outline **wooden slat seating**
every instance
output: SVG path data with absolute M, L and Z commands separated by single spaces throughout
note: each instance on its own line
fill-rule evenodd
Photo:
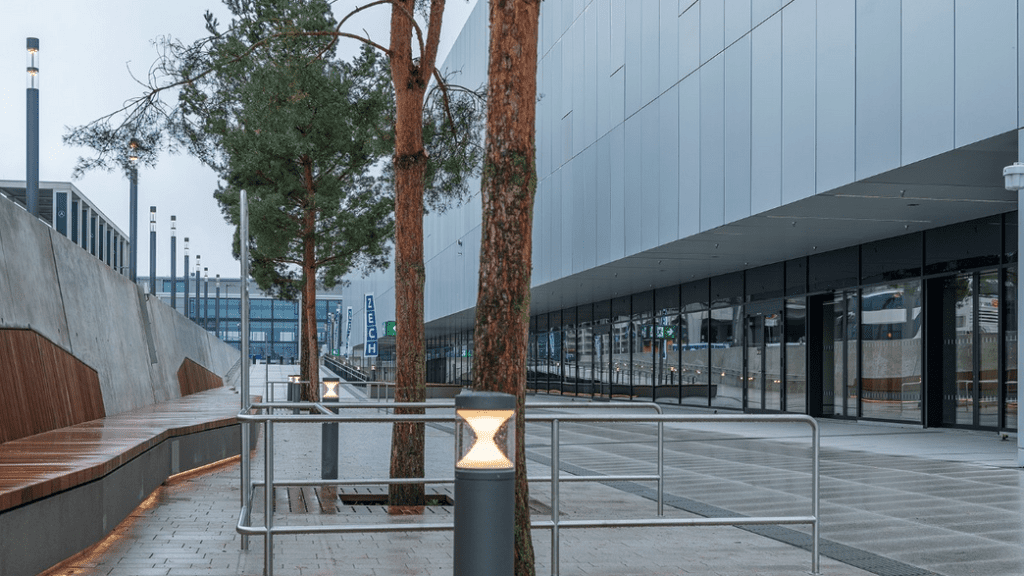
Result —
M 0 512 L 32 502 L 102 477 L 167 439 L 236 424 L 240 401 L 238 395 L 229 389 L 218 388 L 135 410 L 30 436 L 0 444 Z
M 97 372 L 72 355 L 32 330 L 18 329 L 0 329 L 0 444 L 20 438 L 100 418 L 105 415 L 101 390 Z

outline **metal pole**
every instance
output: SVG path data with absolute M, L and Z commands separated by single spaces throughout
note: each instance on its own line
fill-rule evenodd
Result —
M 657 499 L 658 517 L 664 516 L 664 422 L 658 422 L 657 455 L 657 460 L 658 490 Z
M 27 42 L 28 59 L 27 74 L 27 104 L 26 176 L 26 207 L 29 213 L 37 217 L 39 216 L 39 75 L 39 39 L 28 37 Z
M 195 278 L 196 282 L 195 293 L 195 305 L 196 311 L 194 320 L 196 324 L 199 324 L 200 312 L 200 272 L 201 266 L 200 264 L 201 256 L 197 254 L 195 263 L 196 265 Z
M 819 543 L 820 535 L 820 513 L 819 508 L 820 500 L 819 496 L 820 486 L 820 434 L 818 425 L 816 421 L 811 421 L 812 433 L 813 454 L 812 473 L 812 514 L 814 518 L 814 523 L 812 529 L 813 533 L 812 556 L 812 574 L 820 574 L 820 561 Z
M 152 296 L 156 294 L 156 207 L 151 205 L 150 210 L 150 287 L 149 292 Z
M 190 286 L 189 277 L 190 279 L 189 264 L 189 241 L 188 237 L 184 237 L 184 265 L 183 270 L 184 288 L 183 292 L 184 300 L 184 306 L 183 311 L 186 318 L 190 318 L 191 313 L 189 308 L 190 304 L 189 291 Z
M 170 255 L 171 261 L 170 269 L 171 275 L 171 306 L 173 310 L 177 311 L 176 302 L 176 215 L 171 215 L 171 251 Z
M 267 421 L 265 427 L 265 519 L 264 524 L 266 529 L 265 546 L 264 572 L 265 576 L 273 576 L 273 535 L 271 530 L 273 526 L 274 502 L 273 463 L 273 421 Z
M 216 285 L 215 308 L 215 335 L 220 339 L 219 328 L 219 315 L 220 293 L 220 276 L 218 273 L 216 276 Z
M 559 487 L 560 458 L 559 454 L 560 428 L 558 419 L 553 419 L 551 435 L 551 488 L 552 492 L 551 503 L 552 526 L 551 545 L 551 576 L 559 576 L 559 504 L 560 500 Z
M 248 273 L 248 246 L 245 240 L 248 236 L 248 210 L 246 193 L 243 189 L 240 198 L 240 237 L 242 238 L 240 260 L 240 300 L 241 342 L 240 360 L 241 364 L 241 405 L 243 410 L 248 410 L 250 403 L 249 328 Z M 242 452 L 241 479 L 241 490 L 242 504 L 244 509 L 251 511 L 251 464 L 249 444 L 250 438 L 250 431 L 248 422 L 242 422 L 241 435 Z M 242 550 L 248 550 L 249 545 L 248 536 L 243 535 L 241 541 Z M 246 525 L 250 524 L 250 518 L 246 518 Z M 186 257 L 186 279 L 187 277 L 187 255 Z M 186 285 L 186 300 L 188 291 Z
M 130 252 L 129 271 L 130 279 L 133 283 L 137 282 L 138 223 L 137 221 L 138 203 L 138 180 L 137 167 L 133 164 L 130 171 Z
M 209 284 L 208 279 L 208 268 L 204 267 L 203 270 L 204 274 L 203 279 L 204 287 L 203 306 L 203 321 L 202 326 L 204 330 L 208 330 L 208 322 L 209 318 L 208 309 Z

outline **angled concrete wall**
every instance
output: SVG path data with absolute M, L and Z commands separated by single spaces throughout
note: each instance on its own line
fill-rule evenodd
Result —
M 105 264 L 7 199 L 0 199 L 0 328 L 30 328 L 58 345 L 95 370 L 99 376 L 106 414 L 110 415 L 181 396 L 176 372 L 186 357 L 223 378 L 240 357 L 238 351 L 200 328 L 158 300 L 142 293 L 140 288 Z

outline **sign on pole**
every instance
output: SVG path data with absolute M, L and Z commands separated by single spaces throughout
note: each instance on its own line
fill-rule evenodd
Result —
M 374 357 L 378 356 L 377 347 L 377 334 L 373 294 L 369 293 L 365 295 L 366 327 L 366 333 L 364 353 L 364 357 Z
M 385 332 L 384 336 L 396 336 L 396 321 L 385 321 Z

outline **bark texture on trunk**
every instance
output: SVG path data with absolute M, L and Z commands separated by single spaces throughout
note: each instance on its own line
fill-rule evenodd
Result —
M 423 256 L 424 177 L 426 168 L 426 155 L 423 144 L 423 113 L 424 99 L 433 68 L 439 39 L 444 0 L 432 0 L 424 50 L 418 59 L 414 59 L 412 49 L 414 31 L 410 17 L 415 7 L 415 0 L 396 0 L 392 10 L 390 43 L 392 76 L 396 100 L 395 152 L 394 163 L 396 183 L 395 214 L 395 248 L 396 320 L 401 332 L 396 341 L 397 368 L 395 394 L 395 401 L 425 401 L 425 349 L 423 304 L 424 300 L 425 270 Z M 390 471 L 391 478 L 424 477 L 424 424 L 397 423 L 393 425 Z M 389 505 L 397 512 L 409 511 L 408 507 L 424 506 L 424 485 L 393 485 L 389 487 Z M 398 413 L 422 413 L 422 409 L 398 410 Z
M 534 557 L 530 529 L 524 434 L 526 363 L 530 302 L 533 203 L 536 187 L 535 153 L 534 149 L 538 28 L 540 0 L 491 0 L 488 105 L 486 152 L 482 186 L 483 219 L 474 352 L 474 389 L 516 394 L 518 402 L 516 436 L 515 570 L 518 576 L 534 576 Z
M 318 270 L 315 247 L 317 214 L 315 200 L 314 178 L 311 162 L 307 161 L 305 167 L 306 201 L 303 207 L 303 280 L 301 306 L 300 338 L 302 339 L 302 348 L 300 352 L 300 377 L 307 383 L 302 386 L 300 401 L 319 402 L 319 373 L 318 366 L 319 354 L 317 336 L 316 305 L 316 279 Z

